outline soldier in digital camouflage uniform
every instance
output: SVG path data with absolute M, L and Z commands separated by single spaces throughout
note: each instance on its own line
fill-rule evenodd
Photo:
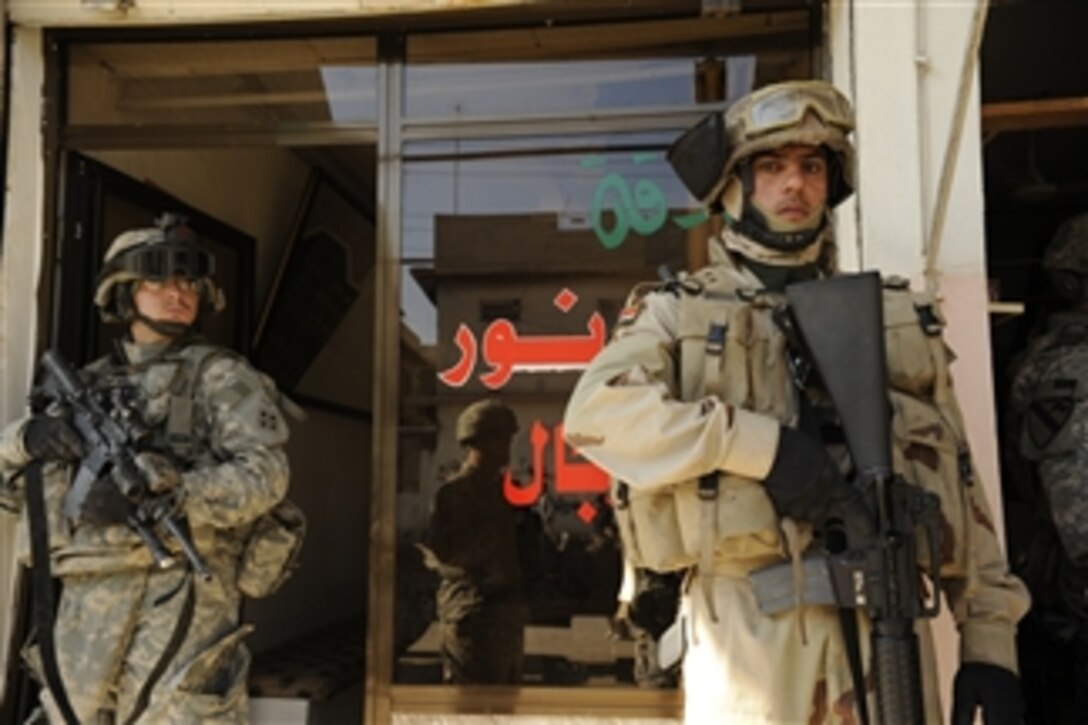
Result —
M 726 113 L 710 115 L 675 142 L 668 157 L 693 195 L 725 215 L 726 229 L 710 242 L 711 266 L 670 283 L 637 286 L 621 313 L 612 340 L 583 373 L 569 401 L 564 422 L 568 442 L 618 479 L 616 517 L 631 516 L 630 535 L 643 559 L 667 570 L 694 558 L 680 607 L 687 648 L 683 661 L 686 723 L 856 723 L 856 693 L 835 605 L 792 603 L 787 611 L 761 611 L 749 574 L 771 570 L 792 586 L 791 566 L 815 547 L 816 525 L 857 502 L 825 445 L 823 415 L 789 369 L 786 336 L 772 314 L 786 285 L 835 273 L 829 211 L 853 192 L 852 106 L 837 90 L 819 80 L 770 85 L 737 101 Z M 942 547 L 945 594 L 961 634 L 961 665 L 956 678 L 955 723 L 967 723 L 976 704 L 981 706 L 988 723 L 1017 722 L 1016 625 L 1029 604 L 1022 582 L 1009 574 L 981 488 L 960 472 L 970 468 L 962 426 L 947 376 L 947 362 L 936 313 L 923 320 L 909 289 L 885 290 L 885 322 L 889 327 L 889 381 L 904 392 L 892 398 L 895 469 L 909 479 L 941 490 L 945 540 Z M 938 700 L 932 637 L 924 622 L 918 622 L 926 723 L 945 722 Z M 870 713 L 874 713 L 867 616 L 858 615 Z M 718 488 L 715 499 L 698 498 L 696 482 L 709 475 Z M 661 507 L 635 508 L 636 500 L 656 501 Z M 710 545 L 696 537 L 713 530 Z M 692 540 L 702 542 L 695 558 Z
M 468 451 L 461 469 L 438 489 L 427 534 L 422 546 L 427 562 L 441 577 L 437 598 L 437 610 L 442 632 L 443 681 L 458 684 L 516 684 L 521 682 L 524 634 L 528 613 L 522 569 L 519 525 L 522 515 L 503 496 L 503 475 L 510 461 L 511 440 L 518 429 L 515 414 L 503 404 L 488 399 L 468 406 L 457 419 L 456 438 Z
M 1010 437 L 1006 442 L 1011 478 L 1034 509 L 1036 527 L 1024 551 L 1014 561 L 1017 571 L 1031 587 L 1034 605 L 1022 633 L 1029 723 L 1088 723 L 1088 486 L 1088 213 L 1062 223 L 1041 260 L 1054 290 L 1068 306 L 1047 318 L 1045 330 L 1030 343 L 1013 379 L 1010 404 Z
M 179 564 L 163 570 L 154 566 L 148 549 L 120 517 L 116 489 L 106 480 L 95 482 L 77 522 L 62 513 L 63 500 L 85 445 L 69 421 L 52 411 L 36 413 L 5 428 L 0 444 L 4 496 L 10 509 L 23 507 L 22 478 L 16 473 L 31 460 L 43 461 L 52 571 L 63 583 L 54 629 L 60 675 L 76 718 L 82 723 L 240 723 L 248 719 L 246 681 L 250 656 L 242 641 L 252 627 L 240 623 L 241 582 L 263 573 L 243 570 L 243 551 L 255 522 L 284 498 L 288 487 L 288 463 L 283 448 L 289 434 L 272 384 L 235 353 L 203 343 L 192 331 L 198 316 L 224 307 L 223 294 L 211 279 L 214 261 L 185 226 L 167 218 L 159 226 L 126 231 L 112 242 L 99 278 L 95 301 L 105 319 L 127 324 L 127 336 L 117 341 L 113 354 L 89 365 L 84 374 L 94 386 L 135 386 L 144 423 L 152 429 L 152 447 L 136 459 L 153 492 L 169 499 L 190 526 L 192 539 L 213 575 L 207 580 L 193 573 L 178 553 Z M 65 722 L 47 688 L 43 688 L 42 704 L 50 722 Z M 36 648 L 28 649 L 28 661 L 41 680 L 41 660 Z M 22 539 L 22 560 L 29 560 L 24 516 Z

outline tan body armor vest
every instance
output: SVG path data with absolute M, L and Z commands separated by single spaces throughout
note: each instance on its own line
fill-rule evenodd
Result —
M 896 472 L 940 496 L 943 519 L 942 568 L 962 577 L 967 567 L 970 506 L 964 494 L 983 495 L 971 484 L 973 474 L 959 413 L 951 392 L 948 370 L 950 356 L 941 339 L 943 325 L 930 296 L 910 292 L 905 284 L 889 283 L 883 295 L 890 400 L 893 411 L 893 461 Z M 685 402 L 714 396 L 729 405 L 771 417 L 786 426 L 797 426 L 800 391 L 793 381 L 786 337 L 773 315 L 786 304 L 784 295 L 747 287 L 738 272 L 727 267 L 709 267 L 682 280 L 679 304 L 677 389 Z M 784 559 L 780 521 L 759 480 L 716 472 L 702 478 L 659 487 L 638 489 L 614 482 L 616 514 L 627 558 L 636 566 L 660 571 L 676 571 L 698 565 L 702 571 L 739 576 Z M 811 525 L 801 523 L 798 545 L 803 550 L 811 539 Z M 930 560 L 922 541 L 919 561 Z

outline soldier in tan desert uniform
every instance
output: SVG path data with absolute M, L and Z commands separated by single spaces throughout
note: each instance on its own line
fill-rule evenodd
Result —
M 134 402 L 137 419 L 151 431 L 136 461 L 156 502 L 166 502 L 175 519 L 186 523 L 197 552 L 207 567 L 204 577 L 195 573 L 173 539 L 162 537 L 177 563 L 165 567 L 155 563 L 147 545 L 127 523 L 132 507 L 105 473 L 91 488 L 78 511 L 65 511 L 65 498 L 88 445 L 63 411 L 53 406 L 7 426 L 0 441 L 0 500 L 10 509 L 26 511 L 23 468 L 33 461 L 42 462 L 52 572 L 63 584 L 54 629 L 56 662 L 71 711 L 65 716 L 51 687 L 43 688 L 43 709 L 50 722 L 113 723 L 235 723 L 248 721 L 246 681 L 250 656 L 242 641 L 252 627 L 239 622 L 242 595 L 262 596 L 283 571 L 263 571 L 261 531 L 267 531 L 268 513 L 283 500 L 288 488 L 288 462 L 283 449 L 288 433 L 273 385 L 237 354 L 202 342 L 192 330 L 199 315 L 223 309 L 223 295 L 212 279 L 214 261 L 188 228 L 167 217 L 159 226 L 126 231 L 112 242 L 99 277 L 95 302 L 105 319 L 126 324 L 127 332 L 110 355 L 87 366 L 80 377 L 106 401 L 113 391 L 124 391 Z M 43 682 L 41 648 L 30 647 L 27 661 Z M 24 516 L 22 560 L 29 557 Z
M 761 611 L 750 576 L 811 553 L 818 523 L 854 499 L 833 444 L 833 418 L 813 403 L 774 310 L 781 308 L 785 285 L 835 273 L 829 211 L 851 194 L 854 186 L 853 113 L 849 102 L 826 82 L 810 81 L 770 85 L 739 100 L 725 114 L 713 114 L 674 143 L 669 158 L 694 196 L 725 215 L 725 231 L 710 241 L 711 265 L 668 284 L 638 286 L 629 297 L 611 341 L 583 374 L 570 399 L 565 418 L 567 441 L 621 482 L 615 496 L 618 520 L 630 516 L 626 553 L 666 570 L 690 566 L 681 606 L 684 639 L 683 680 L 687 723 L 800 723 L 857 722 L 856 693 L 836 606 L 806 603 L 775 612 Z M 956 722 L 965 722 L 976 705 L 981 706 L 989 723 L 1018 722 L 1015 629 L 1029 602 L 1021 582 L 1009 574 L 980 485 L 974 484 L 961 423 L 949 383 L 939 313 L 900 285 L 884 292 L 895 469 L 910 481 L 940 493 L 945 538 L 942 554 L 945 595 L 961 633 L 961 664 L 956 683 Z M 925 722 L 942 723 L 931 635 L 919 622 Z M 868 618 L 860 615 L 863 680 L 873 687 L 868 648 Z M 717 491 L 707 520 L 696 482 L 709 476 Z M 687 560 L 699 531 L 715 530 L 711 545 Z M 660 492 L 660 508 L 634 506 L 636 499 Z

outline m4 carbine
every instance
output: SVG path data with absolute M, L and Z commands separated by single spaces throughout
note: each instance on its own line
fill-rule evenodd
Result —
M 836 600 L 840 607 L 865 609 L 872 621 L 871 642 L 879 724 L 884 725 L 915 725 L 925 722 L 918 641 L 914 631 L 915 618 L 936 616 L 939 606 L 940 576 L 940 501 L 937 495 L 907 481 L 893 471 L 891 452 L 891 410 L 889 402 L 884 337 L 882 284 L 878 273 L 870 272 L 794 284 L 786 288 L 790 312 L 815 367 L 839 415 L 856 474 L 853 484 L 873 518 L 863 527 L 846 525 L 846 531 L 872 530 L 862 541 L 848 541 L 840 550 L 828 552 L 827 559 Z M 932 600 L 927 602 L 920 585 L 918 554 L 919 534 L 925 537 L 930 557 L 927 572 L 932 582 Z M 865 719 L 864 696 L 857 699 Z
M 64 513 L 75 522 L 80 520 L 85 502 L 96 481 L 104 478 L 115 485 L 128 503 L 124 522 L 140 536 L 151 552 L 157 567 L 165 569 L 174 565 L 176 560 L 155 530 L 160 526 L 179 546 L 195 572 L 207 580 L 212 574 L 192 541 L 187 527 L 176 514 L 170 494 L 155 494 L 135 460 L 148 433 L 137 410 L 121 395 L 113 395 L 108 410 L 93 389 L 86 385 L 67 361 L 55 350 L 44 353 L 41 363 L 42 379 L 35 396 L 69 411 L 73 425 L 84 441 L 85 452 L 64 503 Z

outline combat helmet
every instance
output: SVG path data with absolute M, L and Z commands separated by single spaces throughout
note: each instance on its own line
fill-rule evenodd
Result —
M 164 214 L 155 220 L 155 226 L 128 230 L 117 236 L 110 245 L 104 257 L 104 262 L 97 278 L 94 302 L 105 322 L 129 322 L 138 318 L 158 331 L 171 336 L 183 333 L 186 326 L 144 319 L 137 311 L 133 299 L 134 283 L 143 279 L 158 280 L 180 277 L 197 281 L 202 311 L 218 312 L 225 308 L 225 297 L 222 290 L 214 283 L 215 257 L 200 244 L 192 229 L 186 225 L 184 218 L 173 214 Z
M 767 86 L 741 98 L 726 111 L 710 114 L 676 140 L 667 152 L 668 160 L 692 195 L 716 211 L 721 211 L 721 199 L 735 189 L 744 206 L 740 209 L 727 209 L 729 222 L 743 234 L 768 247 L 789 251 L 804 248 L 814 241 L 819 229 L 801 233 L 779 233 L 768 230 L 761 214 L 746 201 L 754 189 L 749 162 L 754 155 L 790 144 L 805 144 L 825 148 L 828 158 L 828 208 L 834 208 L 854 192 L 856 159 L 854 148 L 848 136 L 855 126 L 854 115 L 850 101 L 830 84 L 823 81 L 810 80 L 785 82 Z
M 1059 227 L 1044 253 L 1041 266 L 1047 272 L 1055 292 L 1065 300 L 1075 302 L 1085 298 L 1085 278 L 1088 274 L 1088 212 L 1073 217 L 1067 220 Z
M 480 437 L 497 438 L 510 438 L 519 430 L 516 416 L 509 407 L 494 399 L 486 399 L 474 403 L 464 409 L 458 417 L 456 425 L 456 437 L 458 443 L 464 445 Z

